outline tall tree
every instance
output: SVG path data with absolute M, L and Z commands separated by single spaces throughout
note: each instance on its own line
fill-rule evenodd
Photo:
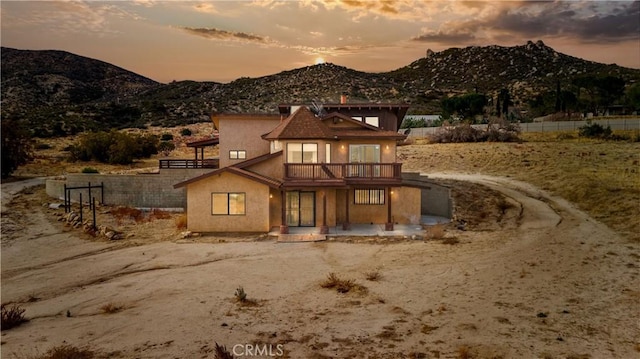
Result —
M 1 178 L 6 178 L 12 174 L 19 166 L 27 163 L 31 158 L 32 143 L 29 133 L 19 122 L 11 119 L 2 119 L 1 124 L 1 174 Z

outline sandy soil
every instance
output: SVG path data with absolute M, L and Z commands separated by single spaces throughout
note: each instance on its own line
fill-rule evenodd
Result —
M 458 358 L 631 358 L 640 356 L 640 281 L 638 277 L 640 244 L 622 238 L 565 201 L 525 183 L 505 178 L 448 174 L 448 178 L 477 182 L 505 193 L 509 202 L 503 225 L 464 231 L 449 227 L 445 237 L 460 241 L 452 246 L 440 240 L 365 243 L 340 241 L 312 243 L 276 243 L 272 240 L 232 241 L 225 243 L 172 239 L 136 246 L 91 240 L 52 220 L 45 207 L 15 204 L 3 207 L 12 194 L 3 194 L 2 279 L 2 302 L 21 303 L 30 322 L 2 333 L 2 358 L 26 358 L 63 343 L 90 348 L 105 358 L 210 358 L 216 342 L 243 354 L 242 344 L 273 345 L 272 353 L 294 358 Z M 342 294 L 320 286 L 331 271 L 367 288 Z M 243 305 L 233 299 L 237 286 L 243 286 L 251 302 Z M 373 282 L 364 277 L 375 270 L 381 277 Z M 105 304 L 120 309 L 113 313 L 104 313 Z

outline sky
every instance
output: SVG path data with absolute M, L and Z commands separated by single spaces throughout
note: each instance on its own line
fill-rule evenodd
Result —
M 132 0 L 128 1 L 15 1 L 1 0 L 0 6 L 2 46 L 30 50 L 62 50 L 107 62 L 163 83 L 185 80 L 229 82 L 241 77 L 258 77 L 325 62 L 369 72 L 383 72 L 403 67 L 424 56 L 428 49 L 437 52 L 453 47 L 497 45 L 504 46 L 524 45 L 528 41 L 541 40 L 559 52 L 593 61 L 640 69 L 640 1 L 455 1 L 396 0 L 376 1 L 354 0 L 327 0 L 185 1 Z

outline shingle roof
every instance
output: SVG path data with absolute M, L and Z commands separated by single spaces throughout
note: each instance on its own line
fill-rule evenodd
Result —
M 303 106 L 298 109 L 283 121 L 272 131 L 262 136 L 263 139 L 268 140 L 297 139 L 315 139 L 332 138 L 333 135 L 331 130 L 317 117 L 306 107 Z
M 280 186 L 281 182 L 280 180 L 266 176 L 261 175 L 251 171 L 246 170 L 245 168 L 257 163 L 282 155 L 282 151 L 278 151 L 278 152 L 266 154 L 261 156 L 237 163 L 233 165 L 221 168 L 181 182 L 174 185 L 173 187 L 177 189 L 217 174 L 228 172 L 240 175 L 257 181 L 265 184 L 276 189 Z

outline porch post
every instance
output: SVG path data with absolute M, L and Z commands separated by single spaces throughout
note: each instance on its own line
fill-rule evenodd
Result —
M 323 234 L 328 234 L 329 232 L 329 228 L 328 228 L 326 219 L 327 217 L 327 205 L 326 192 L 322 190 L 322 196 L 323 204 L 322 202 L 323 208 L 323 214 L 322 225 L 320 229 L 320 233 Z
M 348 187 L 346 190 L 345 210 L 346 216 L 345 222 L 343 224 L 342 229 L 345 230 L 350 230 L 351 228 L 349 221 L 349 194 L 350 190 Z
M 289 232 L 289 228 L 287 224 L 286 217 L 286 194 L 285 190 L 281 190 L 281 217 L 280 234 L 288 234 Z
M 387 187 L 386 189 L 387 195 L 387 222 L 385 225 L 385 231 L 393 231 L 394 229 L 394 224 L 392 220 L 392 207 L 391 202 L 392 198 L 391 193 L 391 187 Z

